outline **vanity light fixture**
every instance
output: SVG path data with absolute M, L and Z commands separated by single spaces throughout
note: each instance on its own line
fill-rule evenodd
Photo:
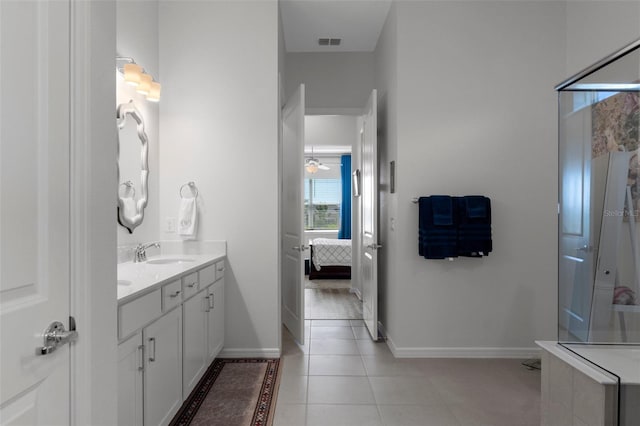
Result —
M 152 76 L 148 74 L 144 73 L 143 73 L 140 78 L 140 82 L 135 90 L 139 93 L 144 95 L 148 95 L 150 90 L 151 84 L 153 80 Z
M 128 84 L 133 86 L 137 86 L 139 85 L 142 72 L 142 67 L 134 63 L 125 63 L 123 67 L 124 80 Z
M 135 87 L 137 92 L 146 96 L 146 100 L 153 102 L 159 102 L 160 98 L 161 87 L 160 83 L 156 82 L 150 74 L 146 73 L 143 67 L 135 63 L 134 59 L 129 57 L 121 57 L 116 57 L 117 69 L 124 77 L 126 83 Z
M 148 101 L 155 102 L 159 102 L 160 99 L 161 85 L 160 83 L 153 81 L 150 86 L 149 94 L 148 94 L 146 98 Z

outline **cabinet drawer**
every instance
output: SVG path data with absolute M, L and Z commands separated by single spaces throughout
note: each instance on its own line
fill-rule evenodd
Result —
M 205 288 L 211 284 L 216 280 L 216 265 L 214 264 L 204 268 L 199 271 L 199 276 L 200 288 Z
M 159 289 L 123 305 L 119 307 L 119 317 L 118 321 L 119 327 L 119 338 L 122 339 L 143 326 L 149 323 L 161 315 L 161 293 Z
M 225 261 L 223 260 L 221 261 L 220 261 L 215 264 L 216 270 L 216 275 L 215 279 L 217 280 L 223 277 L 224 277 L 225 267 Z
M 162 311 L 165 312 L 169 310 L 175 306 L 179 305 L 182 301 L 181 292 L 182 294 L 181 281 L 179 280 L 167 284 L 162 287 Z
M 198 277 L 198 273 L 193 273 L 182 278 L 182 283 L 183 297 L 185 300 L 198 292 L 200 287 Z

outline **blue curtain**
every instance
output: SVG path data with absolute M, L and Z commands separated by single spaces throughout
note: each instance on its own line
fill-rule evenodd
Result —
M 340 208 L 340 227 L 338 235 L 338 239 L 351 239 L 351 155 L 341 155 L 341 174 L 342 198 Z

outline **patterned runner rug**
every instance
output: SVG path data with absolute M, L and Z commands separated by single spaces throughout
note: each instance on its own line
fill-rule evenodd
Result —
M 213 426 L 271 426 L 273 419 L 278 388 L 279 370 L 279 359 L 216 359 L 209 368 L 194 390 L 171 422 L 169 426 L 198 426 L 202 425 Z

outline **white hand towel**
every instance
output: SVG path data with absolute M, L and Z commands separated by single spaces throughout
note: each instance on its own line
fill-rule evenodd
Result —
M 136 207 L 136 200 L 131 197 L 127 197 L 129 198 L 124 198 L 122 199 L 124 214 L 124 216 L 130 219 L 133 219 L 136 215 L 137 214 Z
M 183 237 L 183 239 L 196 239 L 197 206 L 196 199 L 194 196 L 193 198 L 182 198 L 178 218 L 178 234 Z

